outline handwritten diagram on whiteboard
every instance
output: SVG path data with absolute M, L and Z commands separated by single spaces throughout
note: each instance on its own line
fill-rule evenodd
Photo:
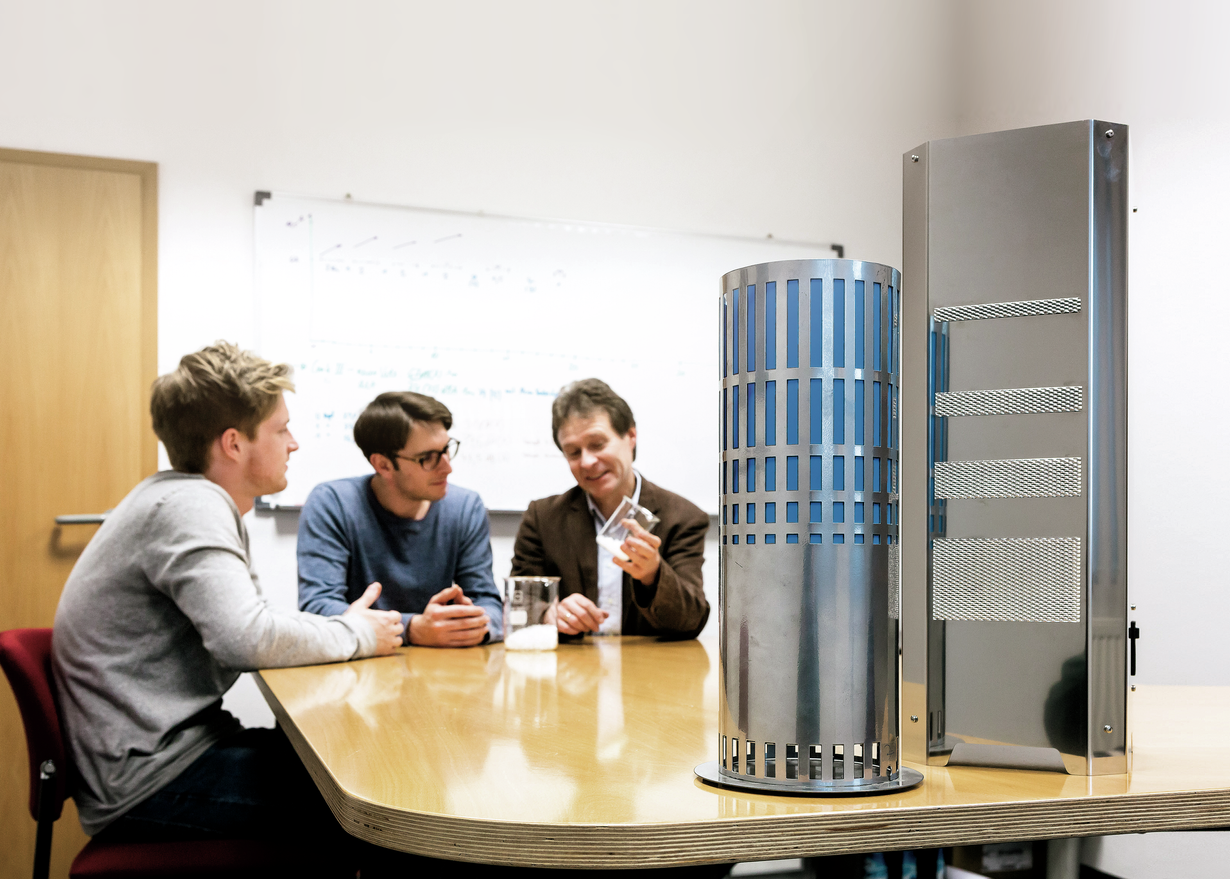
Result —
M 722 273 L 757 261 L 831 256 L 828 247 L 558 221 L 495 217 L 276 195 L 258 199 L 255 224 L 258 347 L 263 356 L 294 365 L 297 392 L 287 397 L 299 450 L 292 456 L 287 490 L 267 499 L 276 506 L 298 506 L 317 482 L 371 471 L 350 434 L 356 417 L 379 392 L 397 389 L 426 393 L 444 402 L 455 416 L 451 434 L 463 443 L 450 481 L 479 491 L 489 509 L 524 510 L 530 500 L 565 490 L 575 483 L 550 433 L 550 406 L 560 387 L 580 377 L 599 376 L 629 402 L 638 423 L 637 468 L 649 479 L 682 494 L 712 513 L 717 507 L 718 293 Z

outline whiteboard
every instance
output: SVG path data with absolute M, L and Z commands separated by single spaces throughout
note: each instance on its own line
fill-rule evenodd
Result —
M 451 435 L 462 442 L 451 481 L 479 492 L 489 509 L 520 511 L 533 499 L 561 492 L 575 484 L 550 432 L 550 405 L 562 386 L 575 379 L 598 376 L 629 402 L 638 425 L 637 468 L 649 479 L 683 495 L 711 514 L 718 508 L 718 299 L 723 273 L 764 261 L 832 256 L 829 245 L 724 237 L 569 221 L 500 217 L 260 193 L 255 210 L 256 347 L 263 357 L 294 366 L 297 391 L 287 397 L 299 450 L 291 456 L 287 489 L 264 499 L 274 507 L 298 507 L 318 482 L 372 471 L 351 438 L 354 420 L 378 392 L 409 389 L 436 397 L 454 413 Z

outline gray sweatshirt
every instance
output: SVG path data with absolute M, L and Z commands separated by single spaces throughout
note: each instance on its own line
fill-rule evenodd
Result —
M 92 835 L 172 780 L 219 739 L 241 727 L 221 706 L 221 697 L 245 670 L 346 660 L 374 654 L 376 634 L 364 620 L 274 610 L 266 603 L 251 565 L 247 531 L 237 507 L 225 490 L 201 476 L 167 471 L 151 476 L 136 486 L 106 520 L 78 560 L 64 588 L 54 622 L 53 664 L 66 740 L 80 777 L 73 792 L 85 832 Z

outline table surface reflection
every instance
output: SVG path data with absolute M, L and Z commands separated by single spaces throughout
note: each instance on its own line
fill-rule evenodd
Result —
M 807 798 L 745 794 L 713 788 L 694 778 L 693 766 L 716 758 L 718 652 L 714 641 L 665 642 L 633 637 L 592 639 L 548 653 L 507 653 L 502 644 L 455 651 L 408 647 L 391 656 L 340 664 L 262 671 L 256 681 L 338 819 L 353 835 L 390 848 L 445 858 L 501 864 L 610 868 L 783 858 L 865 851 L 1230 825 L 1230 769 L 1224 758 L 1230 712 L 1230 687 L 1141 687 L 1133 696 L 1134 767 L 1131 774 L 1085 778 L 1045 772 L 911 765 L 926 775 L 923 785 L 904 793 L 858 798 Z

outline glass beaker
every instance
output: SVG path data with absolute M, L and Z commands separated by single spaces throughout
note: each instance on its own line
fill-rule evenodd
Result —
M 597 543 L 622 561 L 629 561 L 628 556 L 621 550 L 621 545 L 628 536 L 630 531 L 621 523 L 626 520 L 632 520 L 647 531 L 651 531 L 660 520 L 654 513 L 636 503 L 632 499 L 625 496 L 614 513 L 606 522 L 596 538 Z
M 507 650 L 555 650 L 558 643 L 558 632 L 556 625 L 559 577 L 518 576 L 505 578 L 504 610 L 504 642 Z

